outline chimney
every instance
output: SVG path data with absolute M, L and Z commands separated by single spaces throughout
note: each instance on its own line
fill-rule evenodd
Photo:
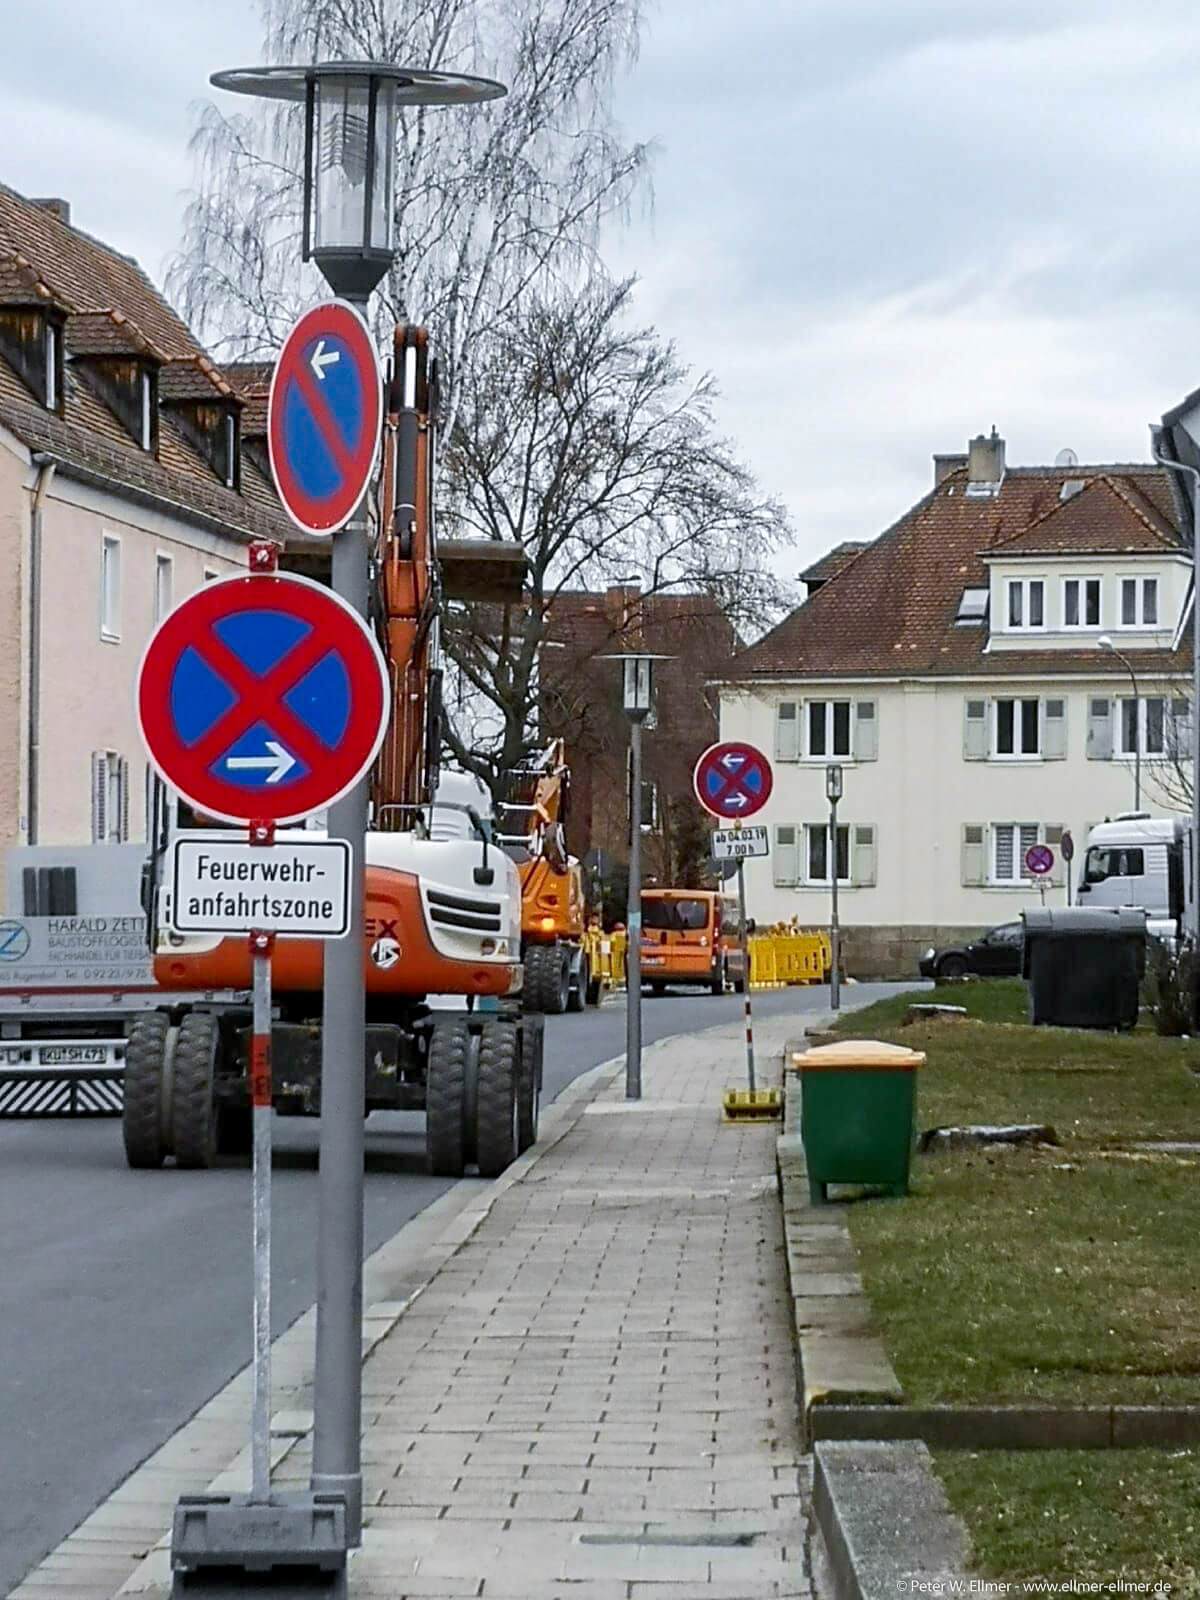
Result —
M 30 203 L 50 212 L 65 224 L 69 225 L 71 218 L 71 209 L 70 204 L 67 200 L 57 197 L 33 198 Z
M 605 609 L 617 629 L 624 634 L 628 629 L 640 635 L 641 627 L 641 591 L 640 578 L 635 576 L 609 587 L 605 595 Z
M 950 474 L 967 466 L 968 460 L 967 452 L 957 453 L 933 454 L 934 472 L 934 488 L 939 487 Z
M 980 435 L 969 441 L 968 474 L 968 485 L 989 488 L 997 488 L 1003 478 L 1005 467 L 1005 442 L 993 427 L 990 437 Z

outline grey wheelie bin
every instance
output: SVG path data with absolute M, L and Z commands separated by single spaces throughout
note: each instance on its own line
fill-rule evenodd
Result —
M 1022 973 L 1030 988 L 1033 1024 L 1105 1029 L 1132 1029 L 1137 1023 L 1140 988 L 1146 962 L 1146 912 L 1140 908 L 1068 908 L 1027 910 L 1023 915 L 1024 936 Z

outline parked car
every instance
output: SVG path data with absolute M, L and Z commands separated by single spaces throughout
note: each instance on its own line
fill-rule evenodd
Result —
M 951 945 L 938 949 L 930 948 L 920 960 L 919 971 L 924 978 L 958 978 L 970 974 L 988 977 L 1019 976 L 1021 971 L 1023 932 L 1021 921 L 998 925 L 973 941 L 962 945 Z

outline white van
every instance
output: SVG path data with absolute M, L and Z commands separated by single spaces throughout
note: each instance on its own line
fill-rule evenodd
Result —
M 1187 886 L 1192 882 L 1190 826 L 1182 819 L 1151 818 L 1148 813 L 1125 813 L 1090 830 L 1075 903 L 1089 907 L 1140 907 L 1147 911 L 1148 932 L 1172 939 L 1178 936 L 1184 927 Z

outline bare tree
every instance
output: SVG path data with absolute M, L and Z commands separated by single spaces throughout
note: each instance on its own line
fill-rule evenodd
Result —
M 525 604 L 518 610 L 468 607 L 447 630 L 446 649 L 465 686 L 491 708 L 495 721 L 484 740 L 460 721 L 447 731 L 454 757 L 491 783 L 529 747 L 539 702 L 539 667 L 554 644 L 551 613 L 563 591 L 612 583 L 637 571 L 643 596 L 681 589 L 705 597 L 699 614 L 711 618 L 714 598 L 734 626 L 751 632 L 764 624 L 780 596 L 763 558 L 789 535 L 781 505 L 760 495 L 753 478 L 713 426 L 713 379 L 692 377 L 670 343 L 629 319 L 632 283 L 613 284 L 596 272 L 579 293 L 531 294 L 506 337 L 491 339 L 471 360 L 455 427 L 442 455 L 443 530 L 457 535 L 518 542 L 526 550 L 531 574 Z M 596 652 L 620 643 L 623 623 L 596 640 Z
M 642 0 L 260 0 L 268 60 L 295 64 L 323 58 L 366 58 L 501 78 L 510 87 L 507 98 L 482 107 L 414 109 L 401 115 L 395 180 L 396 260 L 377 303 L 381 325 L 407 318 L 435 327 L 452 417 L 455 379 L 474 340 L 506 321 L 529 286 L 551 274 L 587 268 L 601 219 L 628 201 L 647 167 L 646 147 L 622 142 L 609 106 L 615 73 L 636 54 Z M 298 105 L 247 102 L 248 112 L 227 116 L 212 103 L 201 105 L 192 144 L 198 163 L 198 188 L 185 213 L 182 248 L 170 266 L 167 284 L 184 314 L 222 355 L 247 358 L 275 352 L 301 303 L 318 288 L 314 272 L 299 267 L 302 201 L 303 119 Z

